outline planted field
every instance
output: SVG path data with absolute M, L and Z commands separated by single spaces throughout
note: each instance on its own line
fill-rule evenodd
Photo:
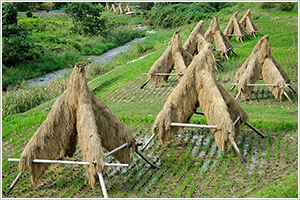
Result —
M 298 95 L 290 91 L 286 91 L 295 104 L 291 104 L 284 96 L 283 101 L 275 100 L 272 94 L 267 87 L 255 87 L 250 99 L 246 100 L 238 99 L 241 106 L 249 115 L 250 123 L 267 136 L 263 139 L 246 126 L 242 126 L 242 135 L 235 140 L 248 163 L 243 164 L 233 149 L 228 152 L 220 150 L 216 145 L 213 136 L 209 130 L 185 128 L 177 136 L 174 140 L 162 146 L 157 136 L 143 153 L 148 158 L 160 168 L 153 169 L 135 154 L 131 154 L 132 162 L 128 168 L 112 167 L 105 169 L 104 177 L 109 197 L 121 198 L 158 197 L 164 198 L 177 197 L 185 198 L 190 197 L 198 198 L 205 197 L 221 198 L 226 197 L 298 197 Z M 132 132 L 138 142 L 145 143 L 152 135 L 151 129 L 156 116 L 162 108 L 168 96 L 178 83 L 177 77 L 172 75 L 167 82 L 162 82 L 156 87 L 151 80 L 142 90 L 140 86 L 148 79 L 140 73 L 148 72 L 153 63 L 158 59 L 165 49 L 163 48 L 140 60 L 130 63 L 92 81 L 89 86 L 93 93 L 105 103 Z M 220 73 L 217 73 L 217 78 L 226 90 L 230 90 L 234 75 L 250 54 L 253 48 L 262 36 L 269 33 L 273 56 L 281 65 L 291 79 L 291 86 L 298 92 L 298 47 L 293 44 L 298 44 L 298 28 L 297 24 L 281 23 L 281 18 L 273 21 L 262 17 L 254 21 L 262 35 L 239 44 L 231 38 L 232 45 L 241 47 L 235 49 L 237 56 L 231 56 L 229 61 L 221 61 L 223 67 L 218 66 Z M 30 183 L 30 174 L 26 172 L 8 197 L 31 198 L 53 197 L 66 198 L 92 198 L 103 197 L 99 182 L 93 190 L 87 182 L 84 166 L 51 165 L 37 186 L 33 187 Z M 5 161 L 10 157 L 19 157 L 24 147 L 38 127 L 46 118 L 53 102 L 31 110 L 25 114 L 8 115 L 3 118 L 2 147 L 2 191 L 6 191 L 9 185 L 18 174 L 18 164 Z M 191 118 L 191 123 L 206 123 L 205 116 L 195 115 Z M 82 161 L 82 154 L 79 146 L 74 157 L 68 160 Z M 182 40 L 186 39 L 189 31 L 184 30 Z M 117 162 L 112 157 L 108 157 L 106 162 Z M 235 97 L 237 93 L 236 89 L 228 93 Z

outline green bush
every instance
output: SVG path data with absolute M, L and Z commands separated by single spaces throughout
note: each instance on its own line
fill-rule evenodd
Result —
M 171 3 L 156 3 L 150 12 L 147 13 L 148 18 L 150 24 L 156 26 L 164 28 L 173 28 L 181 26 L 185 24 L 188 24 L 212 17 L 216 12 L 225 7 L 234 5 L 231 3 L 216 2 L 196 3 Z
M 22 29 L 35 32 L 41 32 L 45 30 L 46 26 L 46 24 L 44 20 L 39 18 L 24 18 L 19 20 L 18 19 L 18 24 Z
M 32 17 L 33 15 L 31 11 L 29 10 L 26 11 L 26 16 L 28 17 Z
M 26 2 L 13 2 L 13 6 L 17 8 L 18 11 L 23 12 L 27 11 L 28 9 L 28 3 Z
M 261 4 L 261 8 L 264 9 L 272 8 L 276 7 L 276 4 L 273 2 L 264 2 Z
M 9 37 L 3 37 L 2 40 L 2 50 L 3 54 L 2 55 L 3 63 L 8 66 L 6 67 L 11 67 L 15 64 L 21 62 L 25 60 L 30 60 L 35 59 L 40 55 L 33 49 L 35 48 L 33 43 L 27 39 L 25 34 L 17 34 Z
M 3 72 L 2 79 L 2 88 L 5 89 L 10 85 L 14 86 L 22 83 L 22 80 L 25 79 L 26 80 L 35 77 L 37 77 L 56 70 L 65 68 L 69 66 L 74 66 L 76 62 L 85 61 L 87 59 L 78 52 L 79 51 L 73 50 L 66 51 L 60 52 L 46 51 L 41 54 L 39 58 L 38 58 L 33 61 L 25 61 L 24 63 L 18 64 L 13 67 L 8 69 Z
M 293 9 L 296 4 L 297 3 L 287 2 L 282 2 L 280 3 L 279 4 L 279 8 L 283 11 L 292 11 Z
M 90 3 L 80 3 L 72 2 L 74 3 L 69 3 L 66 9 L 66 12 L 68 16 L 72 18 L 75 28 L 75 29 L 79 34 L 92 35 L 96 35 L 100 34 L 104 29 L 105 31 L 105 19 L 101 17 L 101 12 L 104 10 L 101 4 L 95 4 L 95 5 L 89 2 Z
M 3 26 L 13 24 L 17 24 L 17 10 L 13 5 L 12 3 L 3 3 L 2 12 L 2 24 Z
M 27 37 L 27 31 L 23 31 L 21 27 L 17 25 L 17 11 L 13 4 L 9 3 L 5 3 L 3 7 L 3 22 L 2 31 L 3 35 L 2 42 L 2 63 L 6 65 L 8 68 L 13 66 L 15 64 L 23 61 L 28 60 L 34 59 L 38 57 L 38 53 L 34 49 L 34 45 Z

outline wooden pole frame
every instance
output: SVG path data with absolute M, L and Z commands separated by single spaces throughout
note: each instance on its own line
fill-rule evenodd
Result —
M 150 78 L 139 88 L 142 89 L 148 84 L 148 83 L 151 79 Z
M 9 194 L 13 189 L 24 173 L 22 170 L 20 173 L 19 171 L 19 173 L 12 183 L 9 187 L 9 188 L 6 194 L 8 197 Z
M 198 128 L 212 128 L 217 129 L 217 126 L 215 125 L 211 125 L 195 124 L 181 123 L 177 123 L 173 122 L 175 123 L 171 123 L 171 126 L 179 127 L 183 127 Z
M 101 187 L 104 197 L 105 198 L 109 198 L 107 192 L 107 191 L 104 180 L 102 173 L 101 172 L 98 174 L 99 180 Z
M 145 149 L 155 137 L 158 133 L 158 128 L 155 133 L 151 136 L 141 149 L 141 151 L 142 153 Z
M 31 161 L 33 162 L 31 163 L 36 163 L 53 164 L 67 164 L 86 165 L 97 164 L 96 162 L 90 163 L 89 162 L 75 161 L 57 160 L 51 160 L 39 159 L 35 159 Z M 118 167 L 126 167 L 130 166 L 128 164 L 114 163 L 105 163 L 105 166 Z M 8 158 L 8 160 L 6 161 L 13 162 L 18 162 L 21 160 L 18 158 Z
M 247 84 L 247 86 L 267 86 L 265 87 L 271 86 L 275 86 L 275 84 Z M 231 83 L 231 85 L 235 86 L 239 85 L 239 83 Z M 284 85 L 288 86 L 291 84 L 286 84 Z
M 31 161 L 34 163 L 39 163 L 58 164 L 71 164 L 84 165 L 97 164 L 97 162 L 91 162 L 93 163 L 79 161 L 75 161 L 57 160 L 49 160 L 39 159 L 35 159 Z M 109 198 L 107 192 L 104 181 L 103 176 L 101 171 L 98 175 L 104 198 Z M 7 194 L 8 196 L 9 194 L 15 186 L 24 173 L 24 172 L 21 171 L 9 187 Z M 105 154 L 106 157 L 111 155 L 117 151 L 129 146 L 127 145 L 129 144 L 125 143 L 124 144 L 120 146 Z M 112 167 L 128 167 L 129 165 L 130 164 L 114 163 L 105 163 L 105 166 Z M 158 168 L 154 165 L 148 160 L 137 150 L 135 152 L 153 168 Z M 17 158 L 8 158 L 8 161 L 11 162 L 18 162 L 21 160 Z

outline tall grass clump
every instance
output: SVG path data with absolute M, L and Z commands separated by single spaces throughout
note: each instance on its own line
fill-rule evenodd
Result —
M 28 110 L 39 105 L 43 102 L 50 100 L 62 94 L 65 89 L 66 89 L 68 80 L 69 79 L 63 78 L 62 79 L 54 81 L 52 81 L 49 85 L 41 87 L 26 88 L 26 87 L 18 90 L 4 93 L 2 97 L 2 114 L 5 115 L 13 114 L 27 111 Z
M 165 3 L 156 3 L 149 13 L 147 13 L 148 17 L 149 23 L 157 27 L 168 28 L 173 28 L 181 26 L 185 24 L 189 24 L 193 22 L 198 22 L 201 18 L 202 20 L 210 18 L 217 12 L 221 9 L 225 7 L 232 6 L 234 3 L 216 2 L 210 2 L 188 3 L 163 2 Z
M 3 89 L 7 88 L 10 85 L 14 85 L 21 84 L 23 80 L 25 80 L 46 74 L 47 73 L 60 69 L 73 66 L 77 62 L 86 61 L 86 57 L 80 55 L 75 49 L 70 51 L 58 52 L 55 53 L 51 52 L 44 52 L 44 54 L 40 56 L 40 58 L 34 61 L 25 62 L 14 67 L 8 69 L 3 72 L 2 81 L 2 85 Z

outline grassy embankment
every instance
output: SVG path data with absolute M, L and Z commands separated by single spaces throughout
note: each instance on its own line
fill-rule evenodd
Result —
M 24 31 L 28 31 L 32 32 L 27 37 L 30 41 L 34 42 L 35 50 L 39 56 L 36 59 L 17 64 L 9 68 L 5 68 L 3 74 L 2 85 L 3 89 L 9 87 L 8 90 L 11 90 L 14 86 L 22 84 L 25 80 L 43 75 L 50 72 L 67 67 L 71 67 L 77 62 L 87 60 L 87 55 L 100 55 L 108 50 L 126 43 L 135 38 L 144 36 L 146 31 L 132 30 L 132 26 L 145 23 L 145 20 L 139 17 L 123 16 L 114 13 L 104 12 L 103 15 L 107 20 L 107 30 L 102 35 L 92 36 L 78 35 L 74 30 L 74 26 L 71 19 L 65 14 L 53 14 L 49 13 L 39 14 L 33 17 L 29 18 L 24 15 L 18 14 L 18 24 Z
M 110 197 L 262 197 L 298 197 L 298 187 L 298 96 L 289 91 L 288 93 L 295 102 L 292 106 L 286 99 L 277 102 L 267 88 L 256 87 L 250 100 L 238 100 L 249 115 L 251 123 L 263 132 L 268 138 L 262 139 L 246 127 L 241 128 L 243 133 L 237 140 L 238 144 L 247 160 L 247 164 L 242 164 L 234 151 L 224 152 L 216 148 L 212 135 L 208 131 L 184 129 L 174 141 L 165 146 L 160 145 L 159 139 L 155 139 L 151 146 L 144 153 L 161 168 L 153 170 L 134 154 L 133 162 L 128 169 L 108 169 L 105 176 L 106 184 Z M 154 49 L 160 49 L 153 54 L 139 61 L 128 64 L 106 75 L 92 81 L 89 85 L 90 89 L 125 123 L 139 141 L 144 142 L 151 136 L 150 130 L 157 114 L 163 106 L 168 96 L 178 82 L 175 76 L 166 83 L 162 83 L 156 87 L 150 82 L 142 91 L 138 87 L 147 79 L 139 74 L 148 71 L 151 66 L 163 52 L 174 30 L 167 30 L 151 35 L 153 39 L 161 40 Z M 298 35 L 297 16 L 291 13 L 261 10 L 257 3 L 239 3 L 236 7 L 219 13 L 221 29 L 223 30 L 230 16 L 236 9 L 240 10 L 239 17 L 251 6 L 254 20 L 262 35 L 270 34 L 270 41 L 273 55 L 292 79 L 292 86 L 298 91 L 298 53 L 296 36 Z M 85 180 L 83 167 L 52 165 L 36 187 L 30 187 L 29 174 L 25 174 L 12 193 L 10 197 L 97 197 L 102 196 L 99 183 L 96 190 L 92 190 Z M 14 114 L 3 117 L 3 169 L 2 186 L 5 190 L 17 174 L 17 164 L 5 162 L 8 157 L 19 157 L 25 145 L 37 128 L 45 120 L 53 101 L 23 114 Z M 228 91 L 234 75 L 249 55 L 261 36 L 246 41 L 242 44 L 231 39 L 232 45 L 241 47 L 235 50 L 237 57 L 232 56 L 229 61 L 222 61 L 224 67 L 216 77 Z M 128 53 L 123 53 L 108 65 L 119 66 L 115 62 L 125 63 L 133 57 L 131 53 L 140 45 L 145 44 L 146 40 L 134 46 Z M 181 36 L 183 41 L 187 38 L 194 25 L 182 26 Z M 191 123 L 206 123 L 205 118 L 200 116 L 193 116 Z M 82 160 L 81 151 L 77 151 L 74 160 Z M 236 90 L 231 92 L 232 96 L 236 96 Z M 207 19 L 206 26 L 210 23 Z

